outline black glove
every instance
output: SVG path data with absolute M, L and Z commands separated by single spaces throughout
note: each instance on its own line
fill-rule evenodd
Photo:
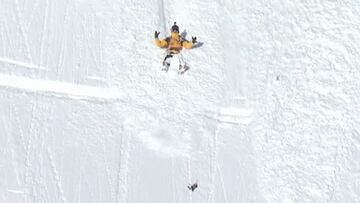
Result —
M 196 37 L 192 37 L 192 43 L 196 44 L 195 43 L 197 42 L 197 38 Z
M 154 36 L 154 38 L 158 38 L 158 37 L 160 33 L 160 32 L 155 31 Z

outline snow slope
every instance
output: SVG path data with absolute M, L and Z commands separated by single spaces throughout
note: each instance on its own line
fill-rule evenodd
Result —
M 32 0 L 0 0 L 0 142 L 0 202 L 226 202 L 360 202 L 360 81 L 360 26 L 360 2 L 352 0 L 317 0 L 270 1 L 218 0 L 211 1 L 123 0 Z M 183 75 L 160 72 L 164 51 L 153 45 L 153 31 L 161 31 L 160 37 L 164 37 L 175 20 L 186 37 L 197 36 L 202 45 L 191 50 L 184 50 L 183 55 L 191 68 Z M 192 192 L 185 187 L 197 180 L 200 187 Z

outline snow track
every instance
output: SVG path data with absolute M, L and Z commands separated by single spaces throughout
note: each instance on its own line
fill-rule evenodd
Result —
M 45 69 L 47 68 L 43 67 L 33 64 L 24 62 L 10 59 L 8 58 L 0 58 L 0 63 L 5 63 L 14 65 L 23 67 L 31 69 L 42 70 L 47 70 Z
M 12 89 L 39 94 L 43 94 L 49 96 L 62 97 L 75 99 L 79 99 L 101 101 L 113 101 L 119 99 L 119 95 L 115 89 L 94 87 L 83 85 L 79 85 L 71 84 L 63 82 L 59 82 L 47 80 L 36 80 L 24 77 L 5 75 L 0 73 L 0 88 Z

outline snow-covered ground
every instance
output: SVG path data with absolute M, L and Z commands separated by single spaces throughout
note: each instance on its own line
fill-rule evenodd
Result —
M 0 202 L 172 202 L 176 203 L 191 202 L 360 202 L 360 2 L 353 0 L 294 0 L 290 1 L 240 0 L 172 0 L 0 0 Z M 186 37 L 197 36 L 202 46 L 181 52 L 191 68 L 183 75 L 162 72 L 160 67 L 165 52 L 153 44 L 153 34 L 156 29 L 161 32 L 160 37 L 165 37 L 175 20 Z M 193 193 L 185 186 L 197 181 L 200 185 Z

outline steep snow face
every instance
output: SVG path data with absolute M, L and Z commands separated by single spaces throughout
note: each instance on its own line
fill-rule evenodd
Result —
M 221 0 L 211 1 L 119 0 L 32 1 L 15 0 L 0 2 L 0 124 L 0 202 L 360 202 L 360 131 L 359 126 L 360 66 L 360 4 L 356 1 L 251 1 Z M 181 51 L 190 68 L 184 75 L 178 75 L 173 66 L 168 73 L 160 71 L 165 51 L 153 45 L 153 32 L 158 29 L 161 38 L 166 37 L 174 21 L 178 23 L 183 37 L 197 36 L 201 44 L 194 49 Z M 186 186 L 197 181 L 199 186 L 193 193 Z

